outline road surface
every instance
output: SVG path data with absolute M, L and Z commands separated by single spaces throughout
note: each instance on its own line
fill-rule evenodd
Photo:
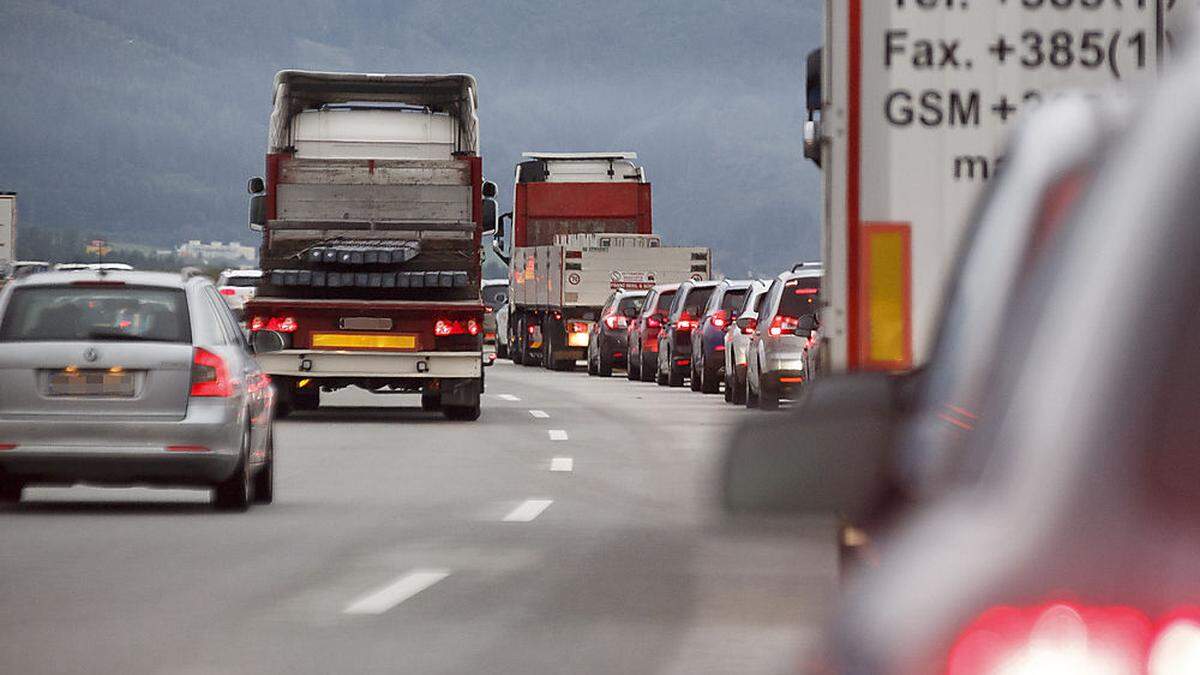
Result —
M 726 434 L 751 413 L 687 390 L 500 364 L 489 370 L 482 419 L 468 424 L 419 411 L 415 396 L 375 396 L 354 390 L 325 395 L 322 409 L 277 423 L 277 502 L 240 515 L 213 512 L 204 491 L 33 487 L 23 503 L 0 513 L 0 673 L 149 673 L 179 675 L 275 673 L 781 673 L 793 670 L 833 600 L 836 562 L 828 523 L 766 523 L 729 520 L 714 508 L 714 474 Z

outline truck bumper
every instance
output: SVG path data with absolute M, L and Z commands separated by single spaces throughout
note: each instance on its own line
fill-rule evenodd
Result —
M 384 378 L 392 377 L 412 379 L 478 378 L 482 375 L 482 355 L 478 352 L 368 352 L 286 350 L 257 355 L 257 359 L 265 371 L 272 376 L 287 376 L 317 378 L 350 378 L 361 377 Z

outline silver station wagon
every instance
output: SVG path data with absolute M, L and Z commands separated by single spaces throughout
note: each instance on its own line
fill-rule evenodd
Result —
M 35 274 L 12 282 L 0 292 L 0 502 L 19 502 L 25 486 L 88 484 L 211 488 L 215 507 L 244 511 L 251 502 L 269 503 L 273 496 L 273 389 L 236 321 L 210 281 L 187 271 L 178 274 L 91 270 Z

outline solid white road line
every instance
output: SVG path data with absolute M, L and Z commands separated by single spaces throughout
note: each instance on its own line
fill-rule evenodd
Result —
M 568 440 L 568 435 L 566 431 L 561 429 L 552 429 L 548 431 L 550 440 L 555 441 L 564 441 Z
M 573 472 L 573 458 L 567 457 L 556 457 L 551 460 L 550 470 L 553 472 Z
M 444 579 L 451 573 L 447 569 L 414 569 L 388 585 L 371 592 L 353 601 L 342 612 L 346 614 L 367 615 L 376 615 L 385 613 L 397 605 Z
M 516 402 L 522 400 L 518 397 L 510 394 L 500 394 L 496 397 L 503 400 L 512 402 Z
M 533 418 L 545 419 L 549 418 L 549 414 L 544 411 L 540 410 L 531 410 L 529 411 Z
M 523 502 L 506 515 L 503 519 L 504 522 L 529 522 L 535 519 L 553 503 L 553 500 L 539 499 L 530 499 Z

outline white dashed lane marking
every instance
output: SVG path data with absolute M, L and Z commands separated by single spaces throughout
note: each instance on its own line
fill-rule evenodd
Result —
M 414 569 L 391 583 L 356 599 L 343 610 L 344 614 L 365 615 L 377 615 L 385 613 L 394 607 L 444 579 L 451 573 L 447 569 Z
M 553 472 L 573 472 L 573 458 L 567 457 L 556 457 L 551 460 L 550 470 Z
M 541 499 L 530 499 L 523 502 L 507 514 L 502 520 L 506 522 L 529 522 L 535 519 L 553 503 L 553 500 Z
M 529 410 L 532 417 L 540 419 L 545 419 L 549 418 L 549 414 L 544 411 L 540 410 Z
M 547 431 L 551 441 L 564 441 L 568 440 L 568 435 L 566 431 L 561 429 L 552 429 Z
M 496 397 L 502 400 L 513 402 L 517 402 L 521 400 L 520 398 L 514 395 L 508 394 L 500 394 Z

